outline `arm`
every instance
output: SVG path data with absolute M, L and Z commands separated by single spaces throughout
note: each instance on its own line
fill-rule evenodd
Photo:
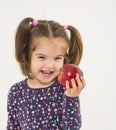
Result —
M 82 122 L 81 120 L 80 105 L 79 96 L 81 92 L 85 86 L 86 83 L 85 82 L 84 78 L 82 77 L 77 76 L 76 79 L 73 79 L 71 80 L 72 88 L 70 88 L 69 83 L 69 81 L 66 82 L 66 89 L 65 93 L 63 97 L 63 111 L 62 118 L 63 128 L 65 128 L 65 130 L 79 130 L 81 126 Z
M 12 90 L 11 90 L 8 95 L 7 106 L 8 117 L 7 124 L 7 130 L 21 130 L 18 120 L 16 114 L 16 110 L 15 106 L 17 105 L 14 104 L 14 100 L 16 99 L 14 99 L 12 94 Z
M 65 95 L 63 97 L 63 109 L 62 118 L 63 128 L 66 130 L 79 130 L 81 126 L 81 122 L 82 124 L 81 119 L 80 106 L 79 97 L 69 97 Z

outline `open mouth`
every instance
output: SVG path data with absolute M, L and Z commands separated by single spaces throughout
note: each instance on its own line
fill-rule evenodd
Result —
M 42 75 L 46 77 L 51 76 L 51 73 L 52 75 L 54 71 L 42 70 L 41 71 Z

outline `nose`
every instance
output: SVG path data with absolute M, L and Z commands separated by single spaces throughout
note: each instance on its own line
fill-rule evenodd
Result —
M 52 60 L 48 60 L 45 64 L 46 67 L 51 69 L 54 68 L 54 62 Z

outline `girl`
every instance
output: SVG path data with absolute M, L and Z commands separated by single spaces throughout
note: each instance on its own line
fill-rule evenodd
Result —
M 31 18 L 26 18 L 22 20 L 17 29 L 15 40 L 15 46 L 16 58 L 19 63 L 22 72 L 27 78 L 19 82 L 14 84 L 11 88 L 8 95 L 8 113 L 7 130 L 79 130 L 81 126 L 81 118 L 79 96 L 85 85 L 85 81 L 83 77 L 78 76 L 74 79 L 71 80 L 72 87 L 71 89 L 69 85 L 69 81 L 66 82 L 66 87 L 62 87 L 58 81 L 57 78 L 59 74 L 60 70 L 65 63 L 72 63 L 78 65 L 81 59 L 83 47 L 81 37 L 78 31 L 72 26 L 63 26 L 58 23 L 54 21 L 38 20 L 34 20 Z M 70 38 L 67 34 L 65 30 L 69 30 L 70 34 Z M 78 87 L 76 83 L 76 82 L 78 82 Z

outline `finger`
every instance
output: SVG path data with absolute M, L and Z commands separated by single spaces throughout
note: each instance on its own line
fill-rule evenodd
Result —
M 71 79 L 72 89 L 75 90 L 77 89 L 77 85 L 75 79 Z
M 66 90 L 69 91 L 70 91 L 70 86 L 69 81 L 66 81 Z
M 83 84 L 82 86 L 82 82 L 79 76 L 77 76 L 76 79 L 78 86 L 78 88 L 82 88 Z
M 69 83 L 69 81 L 66 81 L 66 87 L 65 94 L 68 95 L 69 95 L 71 91 L 69 90 L 71 89 Z
M 85 87 L 86 86 L 86 82 L 83 76 L 80 77 L 82 82 L 82 86 Z

